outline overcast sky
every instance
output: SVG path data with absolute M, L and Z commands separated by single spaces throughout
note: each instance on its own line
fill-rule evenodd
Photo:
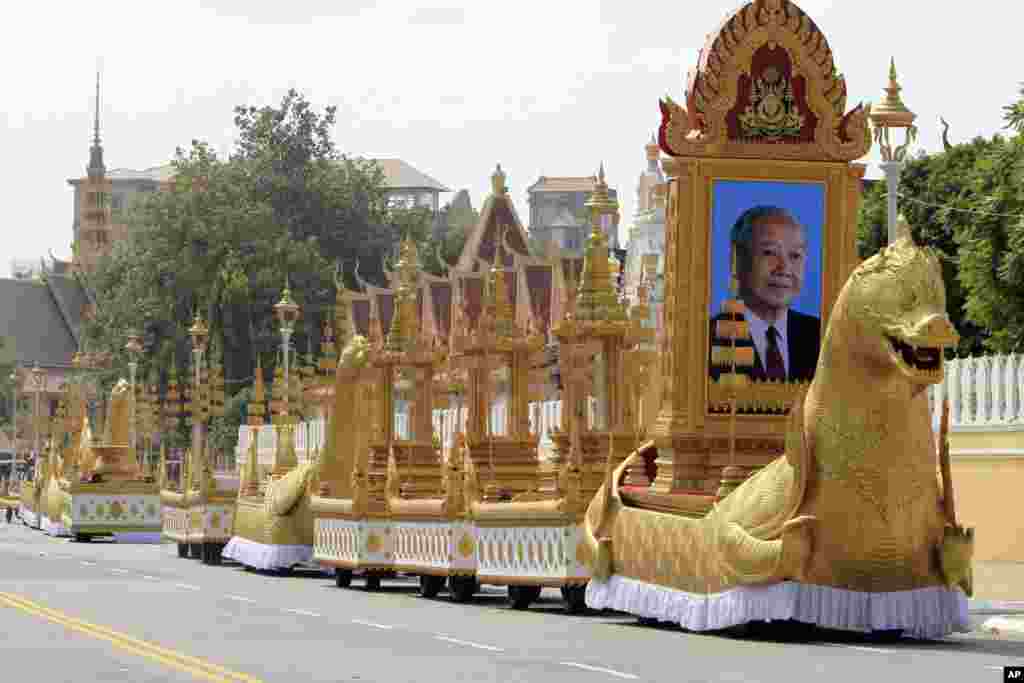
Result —
M 643 146 L 659 123 L 658 99 L 666 94 L 682 100 L 686 71 L 693 66 L 707 34 L 742 3 L 735 0 L 693 2 L 565 0 L 381 2 L 366 0 L 292 0 L 278 4 L 242 0 L 84 3 L 59 0 L 55 3 L 24 2 L 7 5 L 0 59 L 8 66 L 0 93 L 2 177 L 7 220 L 0 274 L 6 273 L 11 258 L 36 259 L 50 251 L 69 259 L 73 208 L 68 178 L 83 176 L 91 137 L 95 69 L 102 64 L 101 125 L 107 168 L 144 168 L 168 162 L 176 148 L 200 137 L 225 154 L 233 143 L 232 107 L 237 104 L 277 104 L 289 86 L 301 90 L 316 107 L 339 106 L 335 141 L 348 154 L 401 158 L 455 190 L 467 187 L 477 208 L 489 190 L 489 175 L 500 161 L 522 219 L 527 222 L 526 188 L 541 175 L 588 175 L 604 161 L 609 184 L 620 191 L 624 232 L 632 216 L 636 181 L 645 164 Z M 895 56 L 905 101 L 919 116 L 919 149 L 941 150 L 939 115 L 950 121 L 953 142 L 999 131 L 1002 106 L 1013 100 L 1024 74 L 1011 54 L 1018 43 L 1024 4 L 1002 0 L 979 0 L 963 5 L 907 0 L 805 0 L 799 4 L 825 32 L 849 87 L 848 106 L 881 98 L 891 55 Z M 875 153 L 869 157 L 869 177 L 878 176 Z

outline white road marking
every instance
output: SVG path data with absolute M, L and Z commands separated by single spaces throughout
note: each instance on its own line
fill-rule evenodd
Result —
M 356 619 L 351 619 L 352 623 L 368 626 L 380 629 L 389 630 L 394 628 L 393 626 L 364 621 Z
M 880 648 L 876 648 L 864 646 L 850 645 L 838 643 L 827 644 L 836 647 L 840 647 L 853 650 L 866 652 L 870 652 L 878 654 L 891 654 L 892 651 Z
M 152 580 L 157 581 L 161 580 L 157 577 L 148 575 L 143 575 L 140 577 L 147 580 Z
M 504 649 L 492 646 L 472 642 L 443 636 L 437 635 L 434 638 L 443 641 L 485 650 L 500 652 L 504 652 Z
M 611 669 L 583 664 L 575 662 L 562 662 L 563 665 L 574 667 L 590 671 L 604 673 L 621 678 L 634 680 L 639 678 L 636 675 L 617 671 Z
M 225 598 L 243 602 L 254 603 L 257 601 L 248 597 L 233 595 L 224 595 Z
M 321 617 L 322 615 L 315 612 L 298 609 L 286 608 L 281 608 L 286 612 L 302 615 L 313 617 Z
M 130 572 L 126 570 L 117 568 L 114 568 L 110 570 L 112 573 L 121 574 L 129 574 Z
M 96 562 L 82 561 L 79 563 L 84 566 L 95 566 Z
M 178 583 L 173 584 L 177 587 L 189 590 L 193 590 L 197 591 L 200 590 L 200 587 L 190 584 Z

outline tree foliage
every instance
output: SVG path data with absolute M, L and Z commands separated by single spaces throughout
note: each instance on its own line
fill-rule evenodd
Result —
M 175 358 L 182 376 L 190 347 L 187 331 L 197 308 L 210 326 L 212 345 L 223 351 L 228 394 L 250 382 L 256 354 L 263 356 L 265 368 L 273 365 L 281 342 L 273 312 L 287 277 L 294 300 L 303 308 L 292 343 L 302 353 L 314 347 L 323 321 L 329 317 L 334 298 L 333 277 L 339 264 L 348 287 L 355 287 L 354 266 L 358 259 L 362 278 L 383 286 L 382 261 L 415 217 L 386 207 L 382 173 L 374 163 L 340 155 L 329 135 L 336 118 L 333 107 L 320 114 L 296 91 L 289 91 L 278 107 L 236 107 L 237 144 L 227 159 L 220 159 L 206 143 L 194 141 L 190 150 L 178 150 L 174 159 L 174 179 L 167 190 L 151 194 L 135 205 L 127 217 L 129 239 L 117 245 L 91 279 L 99 310 L 86 327 L 91 350 L 106 349 L 114 354 L 113 368 L 103 377 L 105 386 L 125 372 L 124 334 L 130 326 L 144 331 L 147 360 L 164 370 Z
M 984 158 L 999 142 L 980 138 L 953 146 L 941 154 L 921 155 L 906 162 L 901 174 L 900 193 L 899 209 L 907 219 L 917 242 L 933 246 L 940 256 L 947 293 L 947 306 L 951 319 L 961 335 L 958 352 L 964 354 L 981 352 L 987 334 L 982 327 L 968 317 L 965 310 L 968 294 L 959 277 L 959 245 L 955 235 L 960 216 L 939 207 L 952 206 L 971 195 L 970 178 L 979 159 Z M 870 186 L 863 199 L 858 224 L 858 247 L 861 258 L 865 258 L 877 252 L 885 242 L 887 233 L 887 187 L 883 179 Z
M 960 252 L 960 281 L 969 293 L 965 307 L 967 318 L 990 332 L 985 347 L 997 352 L 1019 352 L 1024 344 L 1024 138 L 1019 134 L 1011 140 L 997 138 L 993 148 L 977 162 L 969 178 L 969 193 L 961 200 L 961 206 L 971 212 L 957 215 L 956 237 Z
M 970 142 L 947 147 L 945 153 L 918 157 L 905 165 L 900 179 L 900 211 L 907 217 L 917 241 L 936 247 L 942 258 L 950 316 L 962 336 L 958 353 L 1019 352 L 1024 344 L 1024 88 L 1019 100 L 1003 108 L 1007 127 L 1016 133 L 1011 137 L 976 138 Z M 879 182 L 867 193 L 861 211 L 858 235 L 861 257 L 876 252 L 883 241 L 886 219 L 884 182 Z

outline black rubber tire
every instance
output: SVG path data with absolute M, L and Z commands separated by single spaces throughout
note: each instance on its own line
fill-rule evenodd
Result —
M 651 627 L 658 626 L 660 622 L 656 618 L 648 617 L 638 617 L 637 619 L 639 624 L 643 626 Z
M 419 578 L 419 595 L 425 598 L 435 598 L 443 588 L 445 583 L 445 577 L 428 575 L 421 575 Z
M 74 537 L 75 542 L 80 543 L 87 543 L 91 541 L 91 536 L 86 534 L 76 533 Z
M 189 546 L 190 555 L 192 559 L 202 559 L 203 548 L 203 544 L 199 543 L 190 543 Z
M 335 583 L 338 588 L 346 588 L 350 587 L 354 573 L 348 569 L 335 568 Z
M 177 543 L 177 552 L 179 558 L 188 558 L 189 554 L 189 548 L 188 544 L 182 543 Z
M 451 576 L 448 581 L 449 589 L 449 597 L 451 601 L 458 603 L 467 603 L 471 601 L 476 593 L 479 589 L 479 585 L 474 577 L 470 576 Z
M 565 601 L 566 611 L 570 614 L 583 614 L 587 609 L 585 598 L 586 590 L 586 584 L 581 585 L 571 585 L 563 586 L 561 590 L 563 599 Z
M 366 591 L 373 592 L 379 591 L 381 588 L 382 578 L 380 574 L 373 573 L 375 574 L 367 574 L 365 577 L 365 583 L 364 587 Z
M 508 588 L 508 604 L 512 609 L 519 610 L 527 610 L 531 604 L 539 598 L 542 588 L 538 586 L 510 585 Z

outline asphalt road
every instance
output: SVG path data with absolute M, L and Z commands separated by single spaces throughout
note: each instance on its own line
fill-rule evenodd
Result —
M 458 681 L 599 683 L 625 680 L 687 682 L 903 681 L 1002 681 L 1002 666 L 1024 663 L 1024 641 L 999 640 L 980 632 L 933 642 L 909 641 L 887 644 L 829 634 L 786 641 L 684 633 L 677 629 L 639 626 L 633 618 L 607 613 L 572 616 L 564 615 L 557 591 L 547 591 L 532 609 L 521 613 L 505 607 L 503 589 L 489 587 L 470 605 L 418 598 L 412 579 L 386 580 L 380 593 L 367 593 L 359 587 L 338 590 L 329 576 L 308 571 L 285 577 L 246 572 L 236 565 L 209 567 L 177 557 L 175 546 L 84 544 L 50 538 L 21 526 L 0 524 L 0 680 L 65 681 L 279 681 L 442 682 Z

